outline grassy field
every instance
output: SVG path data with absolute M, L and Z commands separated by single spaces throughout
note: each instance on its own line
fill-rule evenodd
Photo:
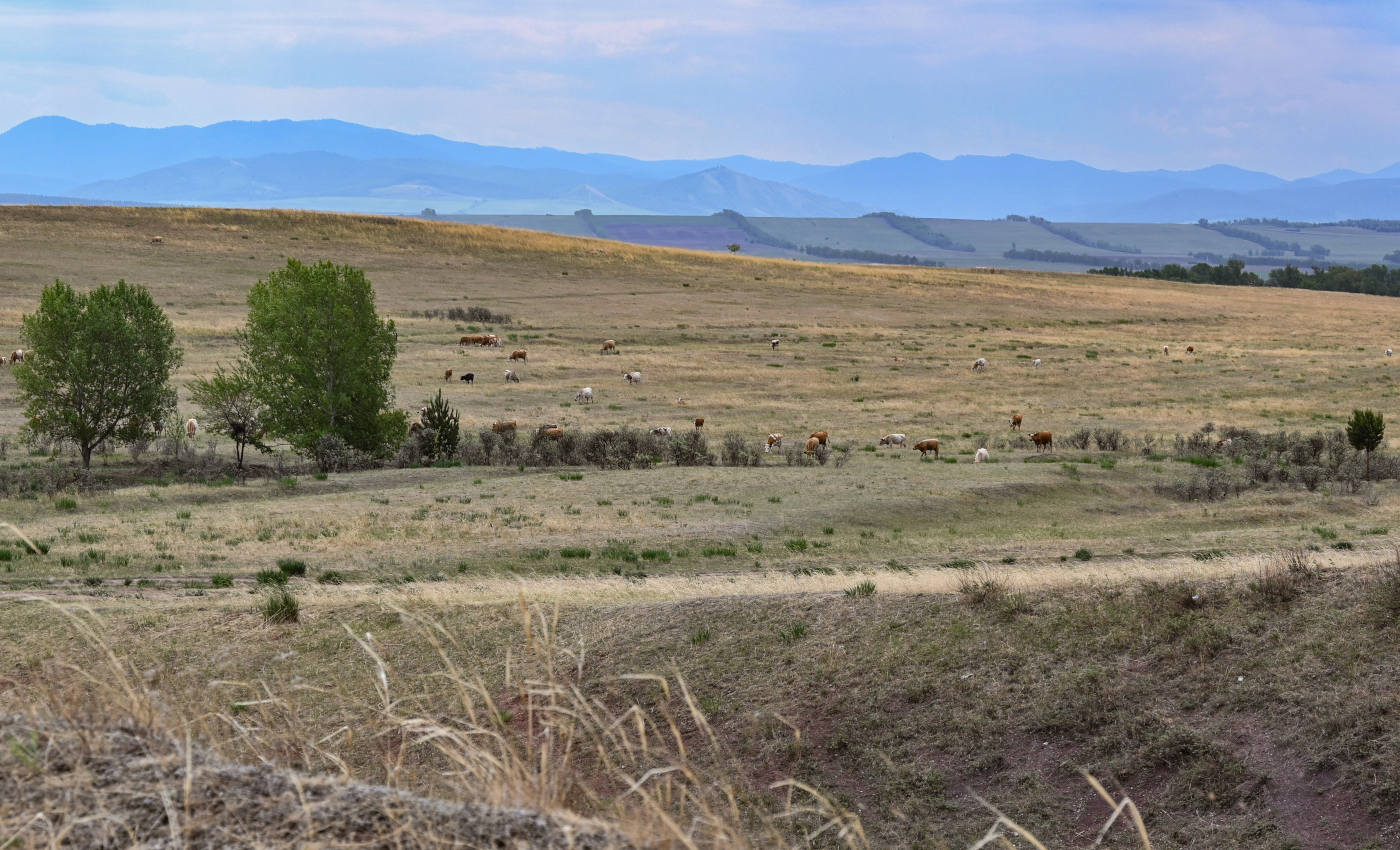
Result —
M 0 545 L 0 639 L 14 650 L 0 666 L 0 711 L 101 710 L 104 688 L 126 676 L 144 697 L 123 702 L 233 758 L 336 773 L 428 794 L 574 810 L 654 831 L 657 811 L 613 786 L 675 757 L 701 787 L 730 788 L 739 802 L 704 846 L 763 846 L 847 810 L 860 817 L 870 847 L 967 847 L 995 819 L 970 796 L 978 793 L 1056 842 L 1090 837 L 1109 813 L 1075 771 L 1083 765 L 1142 804 L 1157 847 L 1395 847 L 1400 735 L 1371 719 L 1392 713 L 1397 658 L 1390 586 L 1400 511 L 1396 480 L 1298 482 L 1304 468 L 1283 462 L 1257 482 L 1254 457 L 1212 447 L 1225 426 L 1307 435 L 1337 430 L 1354 407 L 1392 411 L 1394 299 L 1048 274 L 842 266 L 670 250 L 438 222 L 280 212 L 0 207 L 0 348 L 18 346 L 18 320 L 55 276 L 81 288 L 122 278 L 149 287 L 171 316 L 187 355 L 178 386 L 234 358 L 248 287 L 290 257 L 362 266 L 400 334 L 396 400 L 408 410 L 441 388 L 471 431 L 503 418 L 576 430 L 689 425 L 702 416 L 712 452 L 732 433 L 756 449 L 773 430 L 795 442 L 821 428 L 840 449 L 822 466 L 774 453 L 758 467 L 446 467 L 321 474 L 285 452 L 261 458 L 246 479 L 231 469 L 231 445 L 211 438 L 99 458 L 89 481 L 76 480 L 73 455 L 24 444 L 14 383 L 0 374 L 0 478 L 6 519 L 41 547 Z M 606 765 L 595 750 L 544 778 L 443 771 L 457 755 L 427 744 L 384 751 L 423 718 L 460 722 L 440 681 L 451 664 L 519 719 L 532 675 L 626 716 L 679 717 L 673 737 L 691 749 Z M 468 305 L 509 314 L 504 349 L 462 350 L 454 343 L 473 327 L 423 314 Z M 790 776 L 826 792 L 820 814 L 773 820 L 786 798 L 767 786 Z M 257 609 L 275 575 L 291 575 L 300 622 L 271 625 Z M 941 459 L 875 445 L 888 432 L 942 439 Z M 114 650 L 108 657 L 55 606 L 85 606 Z M 1192 498 L 1191 484 L 1214 474 L 1242 484 L 1226 499 Z M 1039 455 L 1007 419 L 1056 434 L 1056 451 Z M 1119 447 L 1065 445 L 1072 433 L 1119 433 Z M 506 351 L 527 348 L 520 385 L 502 381 Z M 697 799 L 668 789 L 651 802 L 693 815 Z M 389 665 L 400 703 L 375 692 L 379 662 Z M 116 665 L 95 684 L 64 666 Z M 446 369 L 476 373 L 475 385 L 442 379 Z M 602 338 L 617 339 L 621 356 L 598 354 Z M 581 386 L 595 388 L 594 405 L 572 402 Z M 970 462 L 985 445 L 993 463 Z

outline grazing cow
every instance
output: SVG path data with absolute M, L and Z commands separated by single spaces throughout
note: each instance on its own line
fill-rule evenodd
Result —
M 458 345 L 461 346 L 465 346 L 469 344 L 473 344 L 475 341 L 475 337 L 470 335 L 465 335 L 460 337 Z
M 501 342 L 498 336 L 494 334 L 486 334 L 486 340 L 482 344 L 488 347 L 501 347 Z
M 575 401 L 581 403 L 592 403 L 594 399 L 594 393 L 592 387 L 585 387 L 576 393 L 575 397 Z
M 197 420 L 192 417 L 185 422 L 185 431 L 188 439 L 194 439 L 199 430 L 199 426 Z
M 514 419 L 510 421 L 500 421 L 496 422 L 491 426 L 494 433 L 501 434 L 508 432 L 515 432 L 517 428 L 517 423 Z
M 1164 355 L 1169 355 L 1169 346 L 1165 345 L 1162 347 L 1162 351 Z
M 518 349 L 511 352 L 508 359 L 513 361 L 517 360 L 522 361 L 527 361 L 527 351 L 523 349 Z
M 486 347 L 499 345 L 499 339 L 493 334 L 473 334 L 460 337 L 459 346 L 475 345 Z
M 538 431 L 542 436 L 556 440 L 561 439 L 565 431 L 556 425 L 551 426 L 544 426 Z
M 459 380 L 466 383 L 470 384 L 474 383 L 474 373 L 469 372 L 460 376 Z
M 1186 353 L 1193 354 L 1195 350 L 1193 345 L 1188 345 L 1186 348 Z
M 822 446 L 827 445 L 828 437 L 828 433 L 824 431 L 816 431 L 808 435 L 812 438 L 816 438 Z
M 989 362 L 984 358 L 979 357 L 974 362 L 971 368 L 974 371 L 980 371 L 985 369 Z
M 26 352 L 22 349 L 15 349 L 10 356 L 10 362 L 11 364 L 24 362 L 26 358 Z
M 781 449 L 783 434 L 779 433 L 771 433 L 766 437 L 765 454 L 775 449 Z
M 1031 435 L 1031 440 L 1038 450 L 1045 450 L 1053 448 L 1053 439 L 1052 432 L 1046 431 L 1041 431 Z
M 1014 430 L 1020 430 L 1022 423 L 1022 415 L 1019 413 L 1014 413 L 1010 420 L 1010 427 Z
M 1039 367 L 1042 365 L 1042 361 L 1039 357 L 1033 360 L 1031 365 L 1034 367 Z
M 936 458 L 939 458 L 940 446 L 940 441 L 937 439 L 925 439 L 915 443 L 913 448 L 921 452 L 921 457 L 926 457 L 928 452 L 932 452 Z
M 600 353 L 606 354 L 608 353 L 621 354 L 618 350 L 616 341 L 611 339 L 603 341 L 600 351 Z
M 453 374 L 453 369 L 449 369 L 445 370 L 444 377 L 444 381 L 450 382 Z
M 987 448 L 981 447 L 976 451 L 975 456 L 974 463 L 983 463 L 989 461 L 989 452 Z
M 642 379 L 642 374 L 638 371 L 624 371 L 622 374 L 628 384 L 639 384 Z
M 154 236 L 150 238 L 150 244 L 163 244 L 163 236 Z
M 770 349 L 777 349 L 779 346 L 781 341 L 780 338 L 774 338 L 770 339 Z
M 516 372 L 513 370 L 508 369 L 504 371 L 505 382 L 514 382 L 519 383 L 520 379 Z
M 1231 447 L 1233 442 L 1231 438 L 1225 438 L 1220 440 L 1216 443 L 1215 448 L 1220 451 L 1226 451 Z
M 665 436 L 667 437 L 672 436 L 672 428 L 669 426 L 661 426 L 651 429 L 651 434 L 659 436 Z
M 694 428 L 698 430 L 702 429 L 705 423 L 705 417 L 697 417 L 693 420 L 694 422 Z
M 810 437 L 806 442 L 804 454 L 810 457 L 814 455 L 820 445 L 819 440 L 815 437 Z
M 900 433 L 892 433 L 882 437 L 879 441 L 879 446 L 885 446 L 892 447 L 896 446 L 905 447 L 907 442 L 907 435 Z

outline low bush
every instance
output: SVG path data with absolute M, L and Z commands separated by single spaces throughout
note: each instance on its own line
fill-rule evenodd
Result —
M 271 592 L 265 600 L 261 608 L 264 618 L 269 622 L 278 624 L 295 622 L 299 621 L 299 602 L 290 592 L 282 587 Z
M 289 577 L 305 576 L 308 567 L 304 561 L 297 559 L 281 559 L 277 561 L 277 566 L 279 570 Z

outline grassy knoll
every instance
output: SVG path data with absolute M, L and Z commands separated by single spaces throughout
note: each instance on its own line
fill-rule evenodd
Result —
M 520 464 L 321 473 L 281 451 L 237 476 L 228 443 L 207 438 L 103 456 L 83 481 L 69 452 L 25 445 L 13 383 L 0 373 L 0 514 L 46 551 L 0 541 L 0 710 L 92 717 L 128 710 L 233 757 L 359 778 L 422 793 L 599 814 L 641 834 L 657 828 L 657 810 L 707 823 L 704 846 L 762 846 L 852 810 L 875 847 L 965 847 L 991 822 L 974 791 L 1055 840 L 1089 836 L 1107 814 L 1074 770 L 1084 765 L 1141 803 L 1158 847 L 1389 847 L 1397 829 L 1394 714 L 1394 533 L 1400 526 L 1396 480 L 1359 481 L 1350 451 L 1320 438 L 1307 456 L 1264 449 L 1257 433 L 1216 450 L 1220 427 L 1252 428 L 1287 448 L 1336 429 L 1356 406 L 1391 412 L 1397 299 L 1066 275 L 838 266 L 668 250 L 448 223 L 284 212 L 83 208 L 0 208 L 0 339 L 12 349 L 19 318 L 55 276 L 80 288 L 121 278 L 148 286 L 170 314 L 187 354 L 179 385 L 233 359 L 251 283 L 290 257 L 363 266 L 400 334 L 396 400 L 410 409 L 441 388 L 473 432 L 503 418 L 579 431 L 618 426 L 687 428 L 702 415 L 712 453 L 734 434 L 756 451 L 766 433 L 829 430 L 834 451 L 824 466 L 775 452 L 753 467 L 698 466 L 624 470 Z M 566 730 L 604 745 L 573 749 L 569 769 L 540 758 L 529 681 L 543 682 L 555 716 L 583 717 L 582 697 L 606 723 Z M 503 349 L 461 350 L 455 341 L 476 326 L 424 314 L 472 305 L 511 315 Z M 464 738 L 525 743 L 489 768 L 418 723 L 468 724 Z M 779 817 L 788 799 L 768 785 L 791 776 L 832 795 L 795 822 Z M 281 575 L 301 605 L 295 622 L 269 623 L 258 608 Z M 89 607 L 114 653 L 105 657 L 53 605 Z M 943 440 L 942 459 L 875 445 L 889 431 Z M 627 797 L 625 781 L 667 764 L 681 766 L 648 797 Z M 1006 420 L 1056 433 L 1056 452 L 1039 455 Z M 646 731 L 646 748 L 603 731 L 622 715 Z M 501 381 L 507 351 L 527 348 L 519 385 Z M 477 373 L 473 386 L 443 379 L 444 369 Z M 598 354 L 603 338 L 617 339 L 621 356 Z M 594 405 L 573 403 L 581 386 L 594 387 Z M 1300 484 L 1329 463 L 1337 475 Z M 129 681 L 121 701 L 102 689 Z M 970 462 L 984 444 L 994 463 Z

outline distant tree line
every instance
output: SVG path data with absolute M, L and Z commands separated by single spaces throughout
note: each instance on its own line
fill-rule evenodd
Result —
M 598 238 L 612 238 L 603 225 L 599 222 L 591 209 L 587 208 L 583 208 L 575 211 L 574 216 L 580 220 L 588 231 Z
M 947 250 L 971 253 L 976 251 L 975 246 L 967 243 L 958 243 L 945 234 L 935 231 L 920 219 L 886 211 L 866 214 L 863 218 L 880 218 L 891 227 L 925 244 Z
M 1352 227 L 1379 232 L 1400 232 L 1400 220 L 1370 219 L 1349 219 L 1332 222 L 1298 222 L 1273 218 L 1240 218 L 1225 223 L 1235 225 L 1270 226 L 1292 229 L 1301 229 L 1327 227 Z
M 773 235 L 754 224 L 744 215 L 732 209 L 725 209 L 712 215 L 724 220 L 743 232 L 753 241 L 757 243 L 793 251 L 801 250 L 800 245 Z
M 1122 253 L 1140 254 L 1141 250 L 1134 246 L 1100 240 L 1091 240 L 1079 232 L 1064 225 L 1055 223 L 1038 216 L 1029 216 L 1025 220 L 1038 226 L 1057 236 L 1083 246 Z
M 1244 261 L 1237 258 L 1220 265 L 1198 263 L 1188 268 L 1179 264 L 1167 264 L 1157 268 L 1139 270 L 1114 266 L 1088 270 L 1093 274 L 1135 277 L 1207 284 L 1245 286 L 1261 286 L 1322 291 L 1332 291 L 1400 297 L 1400 271 L 1377 263 L 1361 270 L 1345 266 L 1314 267 L 1308 273 L 1291 264 L 1270 271 L 1267 278 L 1246 270 Z
M 1214 231 L 1226 236 L 1251 242 L 1264 248 L 1267 256 L 1269 252 L 1290 252 L 1297 256 L 1317 260 L 1323 259 L 1331 254 L 1329 249 L 1320 244 L 1315 244 L 1305 249 L 1297 242 L 1287 242 L 1277 239 L 1227 223 L 1213 223 L 1203 218 L 1196 223 L 1200 227 Z
M 1091 265 L 1116 262 L 1118 258 L 1087 254 L 1040 249 L 1018 249 L 1014 247 L 1001 255 L 1005 258 L 1010 259 L 1055 263 L 1064 263 L 1082 265 Z M 1147 260 L 1120 261 L 1127 268 L 1150 268 L 1153 264 Z
M 829 259 L 846 259 L 864 262 L 930 267 L 945 267 L 945 262 L 903 254 L 893 254 L 861 249 L 841 249 L 815 245 L 807 245 L 802 248 L 803 252 L 809 255 Z

